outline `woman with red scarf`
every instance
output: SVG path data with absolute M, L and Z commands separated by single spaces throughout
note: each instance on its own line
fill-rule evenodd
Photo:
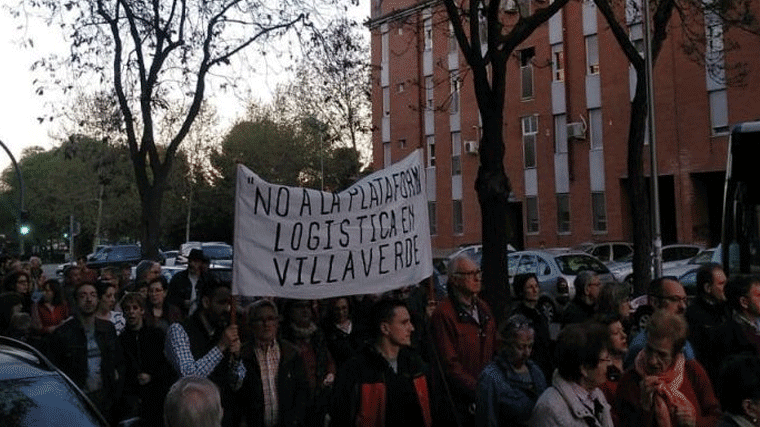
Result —
M 614 407 L 621 426 L 696 427 L 710 427 L 716 425 L 720 414 L 720 406 L 704 368 L 695 360 L 686 361 L 681 351 L 688 335 L 688 328 L 685 319 L 681 316 L 661 310 L 653 314 L 647 326 L 648 337 L 646 347 L 637 355 L 633 368 L 624 374 L 618 386 Z

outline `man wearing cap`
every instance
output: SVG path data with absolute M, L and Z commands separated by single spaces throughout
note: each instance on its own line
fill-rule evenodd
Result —
M 171 306 L 176 306 L 181 311 L 183 318 L 193 314 L 197 306 L 197 302 L 201 287 L 204 285 L 206 272 L 208 267 L 209 260 L 203 253 L 201 249 L 192 249 L 188 256 L 187 269 L 174 275 L 169 283 L 167 297 L 167 303 Z

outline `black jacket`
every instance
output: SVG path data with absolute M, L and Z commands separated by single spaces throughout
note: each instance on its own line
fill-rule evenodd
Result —
M 369 426 L 384 419 L 386 426 L 424 426 L 430 423 L 430 399 L 427 383 L 427 367 L 419 356 L 414 351 L 407 348 L 401 348 L 397 358 L 398 372 L 394 372 L 387 361 L 378 352 L 373 345 L 367 345 L 360 352 L 358 356 L 350 360 L 339 370 L 334 388 L 331 410 L 332 427 L 348 427 L 357 425 L 357 419 L 364 420 Z M 383 399 L 386 405 L 380 407 Z
M 697 360 L 705 367 L 709 361 L 709 354 L 712 343 L 710 337 L 712 331 L 726 321 L 729 317 L 729 312 L 725 303 L 711 303 L 707 301 L 702 297 L 698 297 L 690 304 L 685 313 L 689 328 L 689 339 L 696 353 Z
M 83 324 L 78 316 L 74 315 L 58 327 L 51 336 L 50 341 L 48 358 L 60 369 L 70 377 L 78 387 L 84 388 L 88 375 L 88 361 L 87 340 Z M 99 408 L 108 418 L 114 405 L 119 399 L 122 391 L 124 374 L 123 352 L 112 323 L 95 317 L 95 338 L 101 354 L 101 372 L 103 383 L 104 399 Z
M 306 406 L 310 398 L 309 385 L 303 361 L 296 347 L 292 344 L 284 340 L 279 340 L 280 358 L 277 377 L 278 411 L 279 421 L 278 425 L 282 427 L 292 427 L 301 426 L 304 421 Z M 241 357 L 246 369 L 246 375 L 243 385 L 238 394 L 238 403 L 242 410 L 248 427 L 264 427 L 264 400 L 262 380 L 259 365 L 254 349 L 255 343 L 250 342 L 245 344 L 241 350 Z
M 127 327 L 118 338 L 124 351 L 125 365 L 124 390 L 120 409 L 126 415 L 133 416 L 137 415 L 142 418 L 144 425 L 162 426 L 162 416 L 164 399 L 172 383 L 176 378 L 163 352 L 164 334 L 160 329 L 145 325 L 136 332 Z M 150 375 L 151 381 L 144 385 L 139 385 L 138 376 L 141 372 Z
M 186 317 L 188 314 L 188 310 L 185 305 L 185 301 L 190 300 L 192 293 L 192 284 L 189 278 L 189 273 L 187 269 L 179 272 L 173 276 L 168 286 L 166 300 L 167 305 L 176 307 L 181 311 L 182 317 Z M 205 274 L 201 274 L 196 283 L 196 298 L 199 299 L 200 297 L 202 287 L 207 280 Z

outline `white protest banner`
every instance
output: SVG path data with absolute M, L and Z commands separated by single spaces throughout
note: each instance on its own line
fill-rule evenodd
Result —
M 366 177 L 340 193 L 321 192 L 316 190 L 270 184 L 242 165 L 238 165 L 237 173 L 233 275 L 233 294 L 245 296 L 273 296 L 302 299 L 315 299 L 357 294 L 380 293 L 419 282 L 433 273 L 426 190 L 420 149 L 401 161 Z

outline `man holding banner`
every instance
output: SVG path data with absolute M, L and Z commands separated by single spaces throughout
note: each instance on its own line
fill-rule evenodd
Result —
M 229 426 L 239 419 L 239 413 L 235 403 L 235 394 L 241 387 L 246 374 L 246 369 L 240 361 L 241 342 L 238 333 L 238 326 L 231 320 L 231 297 L 229 284 L 215 280 L 208 280 L 201 290 L 199 308 L 182 323 L 174 323 L 168 329 L 165 344 L 165 353 L 170 363 L 180 377 L 195 376 L 211 379 L 219 388 L 224 409 L 224 426 Z

